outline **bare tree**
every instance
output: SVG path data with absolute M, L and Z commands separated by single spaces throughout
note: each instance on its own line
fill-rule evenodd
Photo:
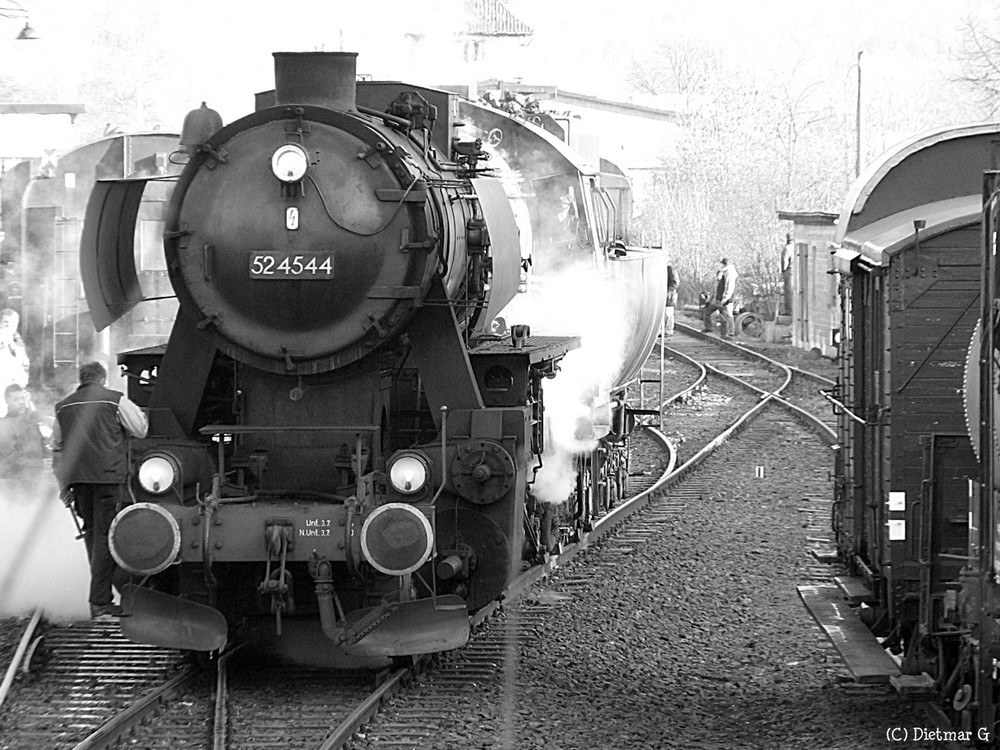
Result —
M 82 92 L 93 115 L 84 124 L 90 135 L 95 137 L 103 134 L 109 127 L 130 130 L 150 129 L 160 124 L 162 115 L 156 94 L 157 86 L 172 65 L 160 40 L 163 10 L 120 0 L 115 0 L 102 7 L 103 12 L 95 15 L 93 28 L 94 62 L 86 77 Z
M 787 204 L 793 200 L 800 160 L 800 143 L 809 129 L 833 116 L 832 108 L 827 104 L 816 106 L 814 99 L 821 85 L 819 81 L 813 81 L 803 86 L 795 83 L 796 74 L 802 63 L 802 58 L 798 59 L 788 74 L 787 80 L 774 92 L 775 99 L 774 104 L 776 120 L 773 125 L 774 140 L 771 145 L 781 156 L 785 173 L 784 186 L 784 195 L 779 197 Z
M 963 44 L 960 54 L 961 73 L 955 78 L 974 90 L 987 118 L 995 115 L 1000 107 L 1000 37 L 990 33 L 987 29 L 995 28 L 1000 20 L 1000 1 L 993 0 L 982 17 L 968 16 L 963 20 L 962 27 Z
M 654 95 L 667 94 L 678 94 L 683 97 L 685 110 L 691 113 L 708 90 L 712 81 L 718 74 L 717 58 L 713 51 L 690 39 L 674 38 L 668 43 L 660 45 L 648 53 L 633 55 L 625 77 L 634 90 Z
M 670 85 L 663 89 L 683 94 L 692 107 L 679 141 L 649 188 L 643 191 L 640 224 L 646 237 L 662 238 L 682 279 L 681 294 L 683 302 L 694 302 L 699 291 L 711 289 L 721 256 L 733 260 L 743 276 L 740 293 L 745 299 L 754 294 L 765 296 L 777 286 L 776 213 L 796 176 L 797 144 L 809 128 L 823 119 L 809 104 L 808 90 L 785 101 L 770 76 L 754 76 L 736 61 L 729 65 L 718 51 L 683 43 L 658 47 L 655 60 L 647 69 L 637 57 L 633 62 L 633 81 L 652 87 Z
M 633 56 L 626 73 L 626 79 L 632 90 L 651 95 L 656 95 L 667 92 L 667 83 L 661 72 L 657 67 L 640 60 Z

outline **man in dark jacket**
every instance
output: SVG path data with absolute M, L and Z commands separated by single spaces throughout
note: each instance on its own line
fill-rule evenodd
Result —
M 37 414 L 31 403 L 30 395 L 21 385 L 14 383 L 5 388 L 4 399 L 7 410 L 6 416 L 0 419 L 0 477 L 5 491 L 10 497 L 33 499 L 46 454 L 45 441 L 40 430 Z
M 91 362 L 81 366 L 79 373 L 80 384 L 76 391 L 56 404 L 52 438 L 53 466 L 62 493 L 72 492 L 76 511 L 80 516 L 90 564 L 91 578 L 89 597 L 91 616 L 97 618 L 121 615 L 121 609 L 112 604 L 112 580 L 117 567 L 108 545 L 108 533 L 119 506 L 125 499 L 128 468 L 127 437 L 145 438 L 148 427 L 146 416 L 138 406 L 121 393 L 105 387 L 107 372 L 100 362 Z
M 710 333 L 713 329 L 712 317 L 716 311 L 721 314 L 721 337 L 725 339 L 733 339 L 735 332 L 734 311 L 736 286 L 738 274 L 734 266 L 729 262 L 728 258 L 721 258 L 720 267 L 716 277 L 716 289 L 714 297 L 703 309 L 703 330 Z

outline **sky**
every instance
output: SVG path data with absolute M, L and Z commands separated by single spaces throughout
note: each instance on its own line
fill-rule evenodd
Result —
M 264 0 L 174 0 L 168 5 L 132 0 L 21 0 L 42 40 L 13 43 L 21 19 L 0 21 L 0 70 L 60 79 L 70 92 L 101 49 L 92 39 L 96 18 L 124 28 L 149 28 L 152 52 L 159 52 L 152 87 L 158 96 L 184 105 L 177 118 L 204 99 L 213 101 L 228 122 L 252 106 L 252 92 L 272 87 L 272 50 L 346 49 L 360 52 L 358 70 L 378 78 L 423 78 L 415 82 L 433 86 L 469 75 L 449 45 L 461 23 L 462 0 L 429 0 L 419 3 L 384 0 L 376 6 L 342 0 L 301 0 L 292 6 Z M 762 71 L 798 64 L 831 75 L 829 65 L 845 74 L 861 48 L 874 77 L 880 68 L 927 66 L 930 75 L 956 43 L 956 30 L 963 16 L 991 0 L 844 0 L 837 4 L 783 0 L 692 2 L 685 0 L 617 0 L 613 3 L 590 0 L 508 0 L 509 9 L 536 32 L 531 42 L 489 60 L 473 73 L 543 82 L 578 92 L 623 99 L 630 98 L 622 73 L 632 54 L 680 37 L 720 46 Z M 138 66 L 109 59 L 108 67 L 130 76 Z M 406 33 L 423 35 L 420 55 L 415 60 Z

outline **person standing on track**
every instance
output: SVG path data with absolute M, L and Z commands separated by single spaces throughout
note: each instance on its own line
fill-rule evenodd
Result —
M 669 337 L 673 336 L 675 328 L 675 310 L 677 299 L 678 276 L 675 271 L 672 265 L 668 264 L 667 269 L 667 290 L 664 321 L 664 328 L 665 336 Z
M 32 404 L 29 393 L 20 384 L 14 383 L 5 387 L 4 396 L 7 412 L 0 420 L 0 477 L 3 487 L 2 494 L 15 499 L 34 499 L 46 453 L 46 445 L 39 426 L 37 414 Z
M 792 273 L 792 264 L 794 256 L 795 247 L 791 234 L 786 234 L 786 242 L 782 249 L 781 256 L 781 268 L 783 288 L 783 296 L 784 308 L 783 313 L 786 315 L 792 315 L 793 307 Z
M 712 332 L 712 315 L 718 310 L 722 320 L 721 335 L 725 340 L 734 338 L 735 328 L 734 311 L 736 286 L 738 274 L 734 266 L 725 257 L 720 260 L 720 267 L 716 277 L 716 288 L 714 297 L 705 307 L 703 313 L 703 331 Z
M 100 362 L 90 362 L 80 367 L 78 389 L 56 404 L 52 438 L 53 466 L 63 498 L 71 495 L 76 513 L 80 516 L 91 572 L 89 599 L 91 618 L 120 617 L 121 609 L 112 603 L 112 582 L 117 566 L 109 548 L 108 532 L 119 507 L 126 497 L 127 461 L 127 440 L 129 436 L 141 438 L 147 434 L 148 420 L 139 407 L 120 392 L 106 388 L 107 371 Z

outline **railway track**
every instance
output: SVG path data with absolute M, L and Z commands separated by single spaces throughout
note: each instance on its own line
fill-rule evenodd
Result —
M 836 439 L 837 416 L 819 390 L 833 387 L 834 382 L 824 376 L 781 363 L 734 342 L 718 340 L 684 324 L 677 324 L 678 335 L 667 350 L 671 355 L 695 368 L 700 366 L 753 388 L 761 395 L 765 384 L 781 383 L 770 400 L 804 423 L 824 440 L 832 444 Z M 803 498 L 797 509 L 807 530 L 806 542 L 812 561 L 805 570 L 802 584 L 831 584 L 835 576 L 843 574 L 844 570 L 832 563 L 835 544 L 831 524 L 832 494 Z M 734 453 L 751 465 L 759 448 L 750 441 L 734 448 Z M 761 474 L 770 471 L 770 466 L 754 467 Z M 675 399 L 669 399 L 667 405 L 675 403 Z
M 695 467 L 742 427 L 733 411 L 760 412 L 765 393 L 786 390 L 799 373 L 735 348 L 720 349 L 719 344 L 690 335 L 675 338 L 667 354 L 687 364 L 679 386 L 666 403 L 686 406 L 697 421 L 715 434 L 693 437 L 676 453 L 685 460 L 663 459 L 667 470 L 656 476 L 637 475 L 630 478 L 631 498 L 596 523 L 594 529 L 544 565 L 528 571 L 516 581 L 506 601 L 484 611 L 476 619 L 476 632 L 468 647 L 407 669 L 347 673 L 270 667 L 233 657 L 234 665 L 221 665 L 218 679 L 184 673 L 172 700 L 149 699 L 155 718 L 138 721 L 141 711 L 108 723 L 75 747 L 189 747 L 238 748 L 289 746 L 327 749 L 350 746 L 399 748 L 423 746 L 462 715 L 482 701 L 484 686 L 495 691 L 511 681 L 510 666 L 521 655 L 537 648 L 537 631 L 565 599 L 584 591 L 594 575 L 616 569 L 681 513 L 689 503 L 706 497 L 714 490 L 712 477 L 698 477 Z M 819 539 L 830 508 L 817 498 L 809 516 L 810 533 Z M 654 430 L 636 437 L 647 451 L 668 450 L 668 440 Z M 469 719 L 468 736 L 504 729 Z M 573 560 L 593 560 L 591 571 L 578 572 Z M 358 730 L 365 720 L 373 720 L 371 730 Z M 684 422 L 672 409 L 669 422 Z M 116 625 L 104 626 L 109 637 Z M 826 572 L 817 566 L 815 577 Z
M 49 630 L 48 640 L 51 656 L 34 687 L 20 685 L 16 700 L 4 718 L 16 728 L 4 734 L 1 750 L 136 748 L 210 747 L 218 750 L 273 747 L 334 748 L 347 746 L 360 724 L 379 710 L 383 701 L 429 665 L 426 659 L 408 669 L 357 671 L 296 669 L 278 665 L 263 665 L 246 655 L 225 655 L 216 666 L 216 676 L 186 667 L 180 652 L 137 646 L 122 639 L 117 623 L 96 622 Z M 461 681 L 485 679 L 498 663 L 498 650 L 508 651 L 514 642 L 501 606 L 481 611 L 475 620 L 481 632 L 460 655 L 446 657 L 440 666 L 428 672 L 447 695 Z M 612 527 L 608 518 L 602 524 L 545 566 L 529 570 L 515 582 L 509 597 L 515 598 L 534 583 L 594 544 Z M 631 483 L 633 496 L 646 497 L 657 481 L 656 476 L 636 476 Z M 450 713 L 447 701 L 438 708 L 442 717 Z M 666 444 L 644 436 L 639 442 Z M 630 503 L 623 503 L 619 511 L 629 510 Z M 518 639 L 531 634 L 519 631 Z
M 619 573 L 634 555 L 667 530 L 693 503 L 701 503 L 719 492 L 718 478 L 697 468 L 731 437 L 739 433 L 770 401 L 793 413 L 777 419 L 780 426 L 803 418 L 821 443 L 829 444 L 830 427 L 795 402 L 804 402 L 811 407 L 825 405 L 825 400 L 808 398 L 809 390 L 826 380 L 781 364 L 743 348 L 708 340 L 693 331 L 676 336 L 664 352 L 671 357 L 669 395 L 659 407 L 669 409 L 666 433 L 677 434 L 677 421 L 697 427 L 696 433 L 683 436 L 669 471 L 651 486 L 657 491 L 643 493 L 599 521 L 594 532 L 603 532 L 579 562 L 561 558 L 544 581 L 536 576 L 531 586 L 463 650 L 453 655 L 411 690 L 393 699 L 368 729 L 359 735 L 361 749 L 439 748 L 465 742 L 473 747 L 521 747 L 525 738 L 510 724 L 509 716 L 517 713 L 512 686 L 518 682 L 518 663 L 538 653 L 541 624 L 556 618 L 564 601 L 587 597 L 594 580 L 604 575 Z M 807 545 L 830 544 L 829 498 L 804 498 L 796 511 L 803 514 Z M 766 453 L 765 443 L 773 440 L 773 432 L 765 432 L 728 445 L 736 460 L 751 465 L 755 458 Z M 829 580 L 830 568 L 818 562 L 804 570 L 804 581 Z M 455 730 L 455 716 L 466 716 L 473 728 L 466 732 Z M 649 361 L 643 377 L 660 372 L 660 362 Z M 791 399 L 766 394 L 787 392 L 792 387 Z M 771 468 L 763 465 L 760 477 Z
M 226 720 L 215 725 L 217 736 L 221 735 L 220 729 L 225 728 L 224 742 L 216 742 L 216 748 L 239 748 L 243 750 L 282 747 L 319 748 L 372 692 L 384 678 L 374 671 L 356 670 L 311 670 L 278 665 L 263 667 L 254 660 L 246 659 L 233 664 L 228 676 Z
M 184 662 L 179 652 L 132 644 L 122 637 L 117 623 L 97 621 L 50 629 L 28 657 L 34 666 L 31 672 L 33 679 L 22 681 L 12 699 L 6 702 L 0 720 L 0 747 L 4 750 L 59 750 L 77 747 L 112 717 L 127 709 L 143 694 L 186 673 Z
M 822 376 L 779 362 L 751 349 L 707 335 L 686 325 L 677 324 L 678 333 L 667 347 L 663 348 L 666 355 L 686 363 L 691 367 L 702 367 L 707 374 L 712 373 L 747 389 L 761 399 L 771 401 L 789 410 L 809 426 L 819 430 L 831 443 L 835 441 L 837 417 L 820 391 L 832 387 L 834 382 Z M 665 408 L 678 399 L 674 395 L 660 407 Z M 710 382 L 706 376 L 703 382 Z

